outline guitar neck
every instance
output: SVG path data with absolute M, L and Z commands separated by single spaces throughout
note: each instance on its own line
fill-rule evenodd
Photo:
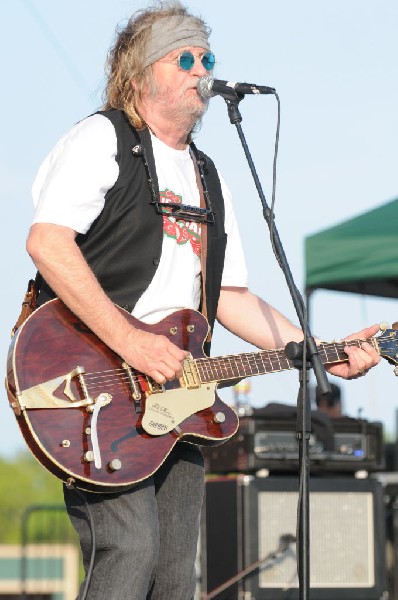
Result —
M 213 382 L 230 381 L 237 379 L 294 369 L 295 367 L 293 360 L 287 358 L 284 349 L 277 349 L 273 350 L 267 350 L 215 357 L 195 359 L 195 364 L 202 382 Z M 318 346 L 318 351 L 323 364 L 330 364 L 348 361 L 347 355 L 343 350 L 347 345 L 359 347 L 365 341 L 371 344 L 378 350 L 373 338 L 351 340 L 342 342 L 322 343 Z

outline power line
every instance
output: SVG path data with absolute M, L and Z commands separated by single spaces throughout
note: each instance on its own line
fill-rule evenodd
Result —
M 37 8 L 32 0 L 24 0 L 25 7 L 26 7 L 42 32 L 44 36 L 52 47 L 61 60 L 65 68 L 69 73 L 79 88 L 90 97 L 92 95 L 92 91 L 83 76 L 73 62 L 65 49 L 46 21 L 43 16 Z

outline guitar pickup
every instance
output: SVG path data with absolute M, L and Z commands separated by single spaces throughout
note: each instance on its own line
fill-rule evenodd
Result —
M 162 393 L 166 390 L 165 389 L 164 385 L 160 384 L 159 384 L 149 377 L 146 377 L 146 381 L 148 386 L 148 393 L 151 394 L 155 394 Z
M 183 361 L 183 373 L 180 379 L 180 383 L 181 387 L 188 389 L 198 389 L 201 385 L 198 372 L 196 368 L 194 359 L 191 354 Z M 167 390 L 164 385 L 159 384 L 149 377 L 145 377 L 145 381 L 147 385 L 146 395 L 159 394 L 163 393 Z
M 192 355 L 190 355 L 183 361 L 183 375 L 182 377 L 184 385 L 187 389 L 196 389 L 200 387 L 201 383 L 197 369 L 195 365 L 195 361 L 193 359 Z

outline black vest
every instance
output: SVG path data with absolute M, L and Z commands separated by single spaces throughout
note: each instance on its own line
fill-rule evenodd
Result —
M 142 153 L 135 154 L 132 149 L 142 144 L 154 180 L 152 183 L 157 199 L 159 192 L 150 134 L 147 129 L 137 132 L 130 124 L 124 112 L 114 109 L 98 113 L 111 120 L 115 128 L 117 139 L 117 152 L 116 159 L 119 166 L 119 176 L 113 187 L 106 193 L 104 208 L 87 233 L 78 235 L 75 240 L 102 287 L 114 303 L 131 310 L 152 281 L 160 260 L 163 236 L 163 220 L 161 215 L 157 214 L 152 202 L 153 198 Z M 219 179 L 213 161 L 199 151 L 199 156 L 203 159 L 206 182 L 215 215 L 215 222 L 207 225 L 208 231 L 206 274 L 206 293 L 209 324 L 213 327 L 219 298 L 227 237 L 224 227 L 224 203 Z M 44 281 L 38 301 L 40 304 L 55 296 Z

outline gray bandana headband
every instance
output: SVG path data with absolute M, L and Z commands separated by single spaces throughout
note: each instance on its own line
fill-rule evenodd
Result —
M 207 31 L 195 17 L 176 15 L 175 16 L 165 17 L 159 20 L 153 24 L 148 42 L 147 42 L 145 55 L 143 61 L 143 68 L 147 67 L 174 50 L 187 46 L 193 46 L 202 48 L 206 50 L 210 50 Z

